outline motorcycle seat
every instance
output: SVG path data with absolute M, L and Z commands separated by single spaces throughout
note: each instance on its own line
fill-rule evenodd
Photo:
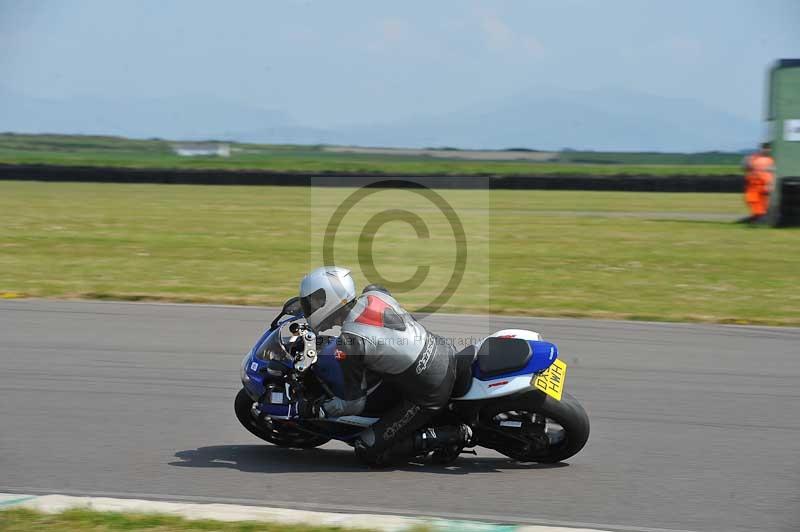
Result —
M 478 366 L 481 378 L 489 378 L 514 372 L 525 367 L 532 357 L 532 350 L 530 344 L 525 339 L 515 338 L 490 337 L 485 339 L 477 354 Z
M 456 378 L 451 395 L 454 399 L 466 395 L 471 387 L 473 378 L 472 373 L 472 365 L 477 355 L 475 345 L 471 345 L 455 354 L 456 366 Z

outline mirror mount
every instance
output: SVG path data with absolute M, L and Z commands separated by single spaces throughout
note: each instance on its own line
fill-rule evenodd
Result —
M 275 329 L 278 325 L 278 323 L 282 317 L 288 315 L 293 316 L 302 315 L 302 310 L 300 304 L 300 297 L 296 296 L 291 298 L 285 302 L 280 313 L 275 317 L 270 326 L 270 330 Z

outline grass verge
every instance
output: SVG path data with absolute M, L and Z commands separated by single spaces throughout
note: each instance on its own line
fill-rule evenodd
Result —
M 800 261 L 799 230 L 748 227 L 730 222 L 744 212 L 739 195 L 546 191 L 453 191 L 441 191 L 463 222 L 471 252 L 463 281 L 442 310 L 456 312 L 787 325 L 800 325 L 800 293 L 797 289 Z M 0 297 L 38 297 L 205 302 L 276 305 L 295 294 L 301 274 L 320 263 L 313 238 L 328 222 L 320 213 L 341 203 L 352 190 L 279 187 L 240 187 L 0 182 Z M 437 219 L 410 191 L 377 192 L 368 202 L 371 209 L 404 208 L 421 214 L 431 226 L 430 239 L 422 239 L 401 222 L 391 222 L 378 230 L 373 248 L 377 271 L 393 280 L 410 278 L 418 264 L 432 264 L 429 278 L 422 286 L 398 297 L 412 310 L 427 302 L 447 281 L 452 263 L 452 236 L 445 221 Z M 358 265 L 364 251 L 356 245 L 369 211 L 346 217 L 336 241 L 345 245 L 336 262 L 353 267 L 360 286 L 365 282 Z
M 52 514 L 38 512 L 25 509 L 9 509 L 0 511 L 0 529 L 4 532 L 28 532 L 35 531 L 62 532 L 92 532 L 135 531 L 161 532 L 198 531 L 241 532 L 331 532 L 347 530 L 354 530 L 336 527 L 276 524 L 264 522 L 228 522 L 208 520 L 190 520 L 178 517 L 154 514 L 100 512 L 78 509 L 69 510 L 62 513 Z

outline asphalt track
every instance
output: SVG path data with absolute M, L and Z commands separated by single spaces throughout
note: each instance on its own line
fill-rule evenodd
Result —
M 708 531 L 763 530 L 798 530 L 800 520 L 800 329 L 552 319 L 503 318 L 491 323 L 486 317 L 442 315 L 428 318 L 430 328 L 456 339 L 504 326 L 532 328 L 558 343 L 569 366 L 566 388 L 585 404 L 593 425 L 588 447 L 566 465 L 542 466 L 516 464 L 488 451 L 462 457 L 455 467 L 443 469 L 415 464 L 396 471 L 366 471 L 357 465 L 348 448 L 334 443 L 313 451 L 284 450 L 264 444 L 244 431 L 232 415 L 232 399 L 238 389 L 240 359 L 272 316 L 269 309 L 207 306 L 31 301 L 0 301 L 0 491 L 22 493 L 106 494 L 111 496 L 274 505 L 299 508 L 431 515 L 526 523 L 579 525 L 622 530 L 666 529 Z

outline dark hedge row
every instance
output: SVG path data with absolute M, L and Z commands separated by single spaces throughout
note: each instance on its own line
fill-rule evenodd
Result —
M 220 185 L 332 186 L 355 187 L 366 186 L 407 187 L 422 186 L 445 189 L 532 189 L 678 192 L 742 192 L 743 179 L 740 175 L 717 176 L 580 176 L 460 176 L 438 175 L 427 176 L 347 175 L 339 175 L 335 173 L 312 175 L 249 171 L 170 169 L 144 169 L 108 167 L 50 166 L 46 165 L 0 165 L 0 180 L 48 181 L 59 182 L 150 183 Z

